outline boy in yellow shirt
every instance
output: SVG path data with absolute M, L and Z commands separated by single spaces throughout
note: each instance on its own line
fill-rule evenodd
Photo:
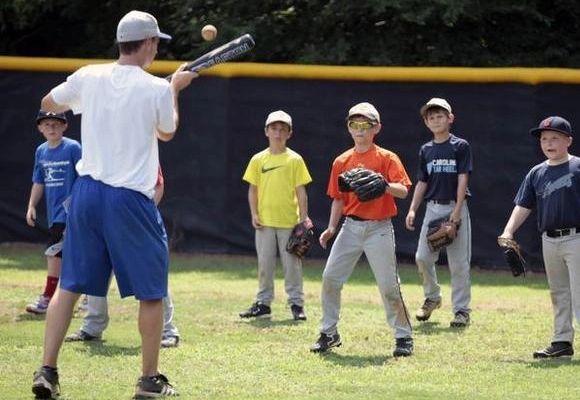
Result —
M 255 229 L 255 240 L 258 263 L 259 288 L 256 297 L 256 301 L 246 310 L 239 314 L 241 318 L 271 318 L 270 305 L 274 297 L 274 270 L 276 263 L 276 255 L 278 250 L 283 268 L 285 280 L 285 288 L 294 320 L 305 320 L 302 266 L 300 258 L 286 251 L 285 247 L 293 227 L 298 223 L 308 219 L 308 203 L 305 185 L 313 181 L 303 159 L 298 153 L 285 146 L 292 133 L 292 116 L 281 110 L 269 113 L 265 125 L 265 134 L 269 142 L 269 147 L 253 156 L 243 176 L 243 180 L 249 183 L 248 200 L 251 213 L 252 224 Z

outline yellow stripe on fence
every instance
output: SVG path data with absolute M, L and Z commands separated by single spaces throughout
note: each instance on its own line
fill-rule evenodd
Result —
M 230 62 L 216 66 L 200 73 L 205 76 L 215 76 L 227 78 L 249 77 L 254 78 L 340 80 L 386 82 L 437 82 L 460 83 L 518 83 L 534 85 L 545 83 L 580 84 L 580 69 L 548 68 L 476 68 L 454 67 L 378 67 L 278 64 Z M 73 59 L 0 56 L 0 70 L 51 72 L 71 72 L 86 64 L 111 62 L 115 60 L 97 59 Z M 176 61 L 155 61 L 148 70 L 153 74 L 167 75 L 173 72 L 182 62 Z

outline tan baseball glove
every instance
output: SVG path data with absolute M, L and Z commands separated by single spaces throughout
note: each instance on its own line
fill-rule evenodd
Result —
M 497 240 L 499 247 L 503 250 L 506 261 L 510 268 L 513 276 L 516 277 L 523 274 L 525 277 L 526 267 L 526 263 L 521 251 L 519 244 L 513 239 L 498 237 Z
M 449 220 L 449 216 L 448 216 L 430 221 L 428 225 L 427 240 L 429 247 L 432 251 L 437 251 L 451 244 L 456 237 L 460 224 L 457 224 Z

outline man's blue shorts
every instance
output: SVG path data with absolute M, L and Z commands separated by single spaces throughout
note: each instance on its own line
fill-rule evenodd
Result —
M 121 297 L 134 296 L 140 300 L 150 300 L 161 299 L 167 295 L 168 269 L 168 257 L 167 236 L 161 216 L 153 201 L 139 192 L 124 188 L 113 187 L 87 176 L 78 177 L 73 186 L 64 242 L 63 259 L 60 283 L 60 288 L 77 293 L 83 293 L 96 296 L 106 296 L 112 271 L 114 272 Z

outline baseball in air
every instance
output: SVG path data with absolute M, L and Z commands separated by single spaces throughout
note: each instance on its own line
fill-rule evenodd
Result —
M 202 28 L 201 33 L 202 38 L 206 41 L 214 41 L 217 36 L 217 28 L 213 25 L 210 24 L 206 25 Z

